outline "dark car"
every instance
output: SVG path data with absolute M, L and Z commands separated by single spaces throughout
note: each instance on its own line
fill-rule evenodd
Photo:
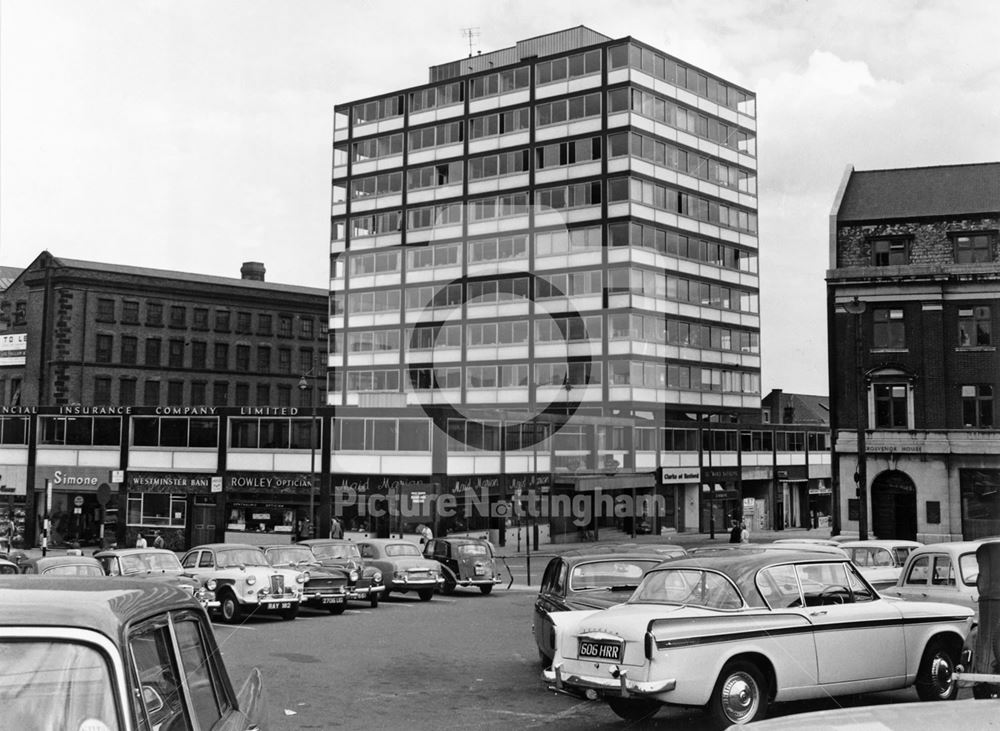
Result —
M 220 606 L 215 597 L 215 580 L 210 580 L 204 583 L 185 571 L 175 553 L 169 550 L 152 548 L 125 548 L 100 551 L 93 556 L 99 561 L 107 575 L 167 582 L 184 588 L 207 609 L 215 609 Z
M 357 543 L 362 556 L 375 568 L 382 572 L 386 584 L 385 597 L 391 592 L 404 593 L 415 590 L 421 601 L 430 601 L 442 582 L 440 564 L 423 557 L 415 543 L 402 539 L 367 539 Z
M 443 581 L 440 588 L 443 594 L 451 594 L 458 587 L 468 587 L 477 588 L 484 594 L 489 594 L 495 585 L 502 582 L 496 563 L 493 547 L 487 540 L 475 538 L 457 537 L 432 539 L 424 544 L 424 557 L 440 562 Z
M 551 559 L 543 573 L 540 589 L 534 605 L 533 631 L 540 659 L 545 668 L 551 664 L 554 653 L 554 629 L 549 614 L 574 610 L 601 609 L 625 601 L 639 584 L 645 573 L 667 558 L 686 555 L 685 549 L 679 546 L 666 544 L 616 544 L 571 550 Z
M 117 578 L 92 581 L 69 578 L 0 576 L 0 595 L 4 596 L 0 625 L 0 708 L 3 728 L 24 730 L 63 729 L 123 730 L 128 729 L 267 729 L 260 671 L 254 669 L 238 692 L 234 689 L 205 610 L 186 591 L 164 583 Z
M 337 567 L 359 572 L 357 578 L 348 588 L 348 599 L 354 600 L 369 601 L 371 608 L 376 608 L 385 590 L 382 572 L 376 568 L 366 564 L 357 545 L 350 541 L 342 539 L 308 539 L 295 544 L 308 546 L 323 567 Z
M 358 574 L 356 570 L 342 569 L 338 567 L 324 567 L 307 546 L 285 544 L 262 547 L 270 566 L 293 569 L 305 573 L 306 579 L 303 587 L 302 604 L 309 607 L 326 609 L 332 614 L 341 614 L 345 611 L 348 585 L 357 581 Z
M 61 555 L 44 557 L 31 559 L 23 564 L 22 569 L 23 574 L 32 574 L 56 576 L 86 576 L 101 577 L 105 576 L 105 572 L 100 562 L 91 557 L 79 555 Z

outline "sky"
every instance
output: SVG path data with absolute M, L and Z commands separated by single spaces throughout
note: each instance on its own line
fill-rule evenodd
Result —
M 612 38 L 631 36 L 757 93 L 762 391 L 827 394 L 825 274 L 829 266 L 829 214 L 845 171 L 1000 161 L 1000 55 L 995 51 L 1000 3 L 903 0 L 724 0 L 512 1 L 280 0 L 0 0 L 0 266 L 24 267 L 45 249 L 61 257 L 235 277 L 244 261 L 263 261 L 269 281 L 327 288 L 333 105 L 428 82 L 427 67 L 467 57 L 470 40 L 462 29 L 475 28 L 472 51 L 490 52 L 534 36 L 583 24 Z

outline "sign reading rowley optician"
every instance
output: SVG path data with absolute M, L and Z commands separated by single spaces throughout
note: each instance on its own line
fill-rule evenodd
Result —
M 26 353 L 27 337 L 25 333 L 17 334 L 0 335 L 0 367 L 5 366 L 24 366 L 26 362 Z

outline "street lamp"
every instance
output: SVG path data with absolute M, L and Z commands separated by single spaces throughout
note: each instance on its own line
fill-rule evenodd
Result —
M 309 387 L 308 375 L 313 380 L 312 399 L 312 413 L 310 419 L 309 439 L 311 455 L 309 485 L 308 537 L 313 537 L 315 533 L 314 526 L 314 510 L 316 439 L 315 433 L 316 407 L 317 390 L 315 386 L 315 366 L 309 372 L 301 376 L 298 385 L 299 390 L 304 393 Z
M 845 311 L 855 317 L 855 357 L 857 404 L 856 408 L 857 414 L 856 434 L 857 450 L 857 468 L 854 476 L 857 486 L 857 496 L 859 504 L 859 540 L 868 540 L 867 473 L 866 445 L 865 441 L 868 417 L 867 391 L 863 365 L 863 347 L 862 320 L 867 305 L 856 296 L 849 302 L 843 304 Z

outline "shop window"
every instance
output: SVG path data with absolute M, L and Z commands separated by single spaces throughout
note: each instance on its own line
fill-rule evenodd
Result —
M 129 526 L 146 527 L 184 527 L 186 523 L 187 500 L 185 495 L 149 493 L 133 493 L 128 495 L 128 522 Z

